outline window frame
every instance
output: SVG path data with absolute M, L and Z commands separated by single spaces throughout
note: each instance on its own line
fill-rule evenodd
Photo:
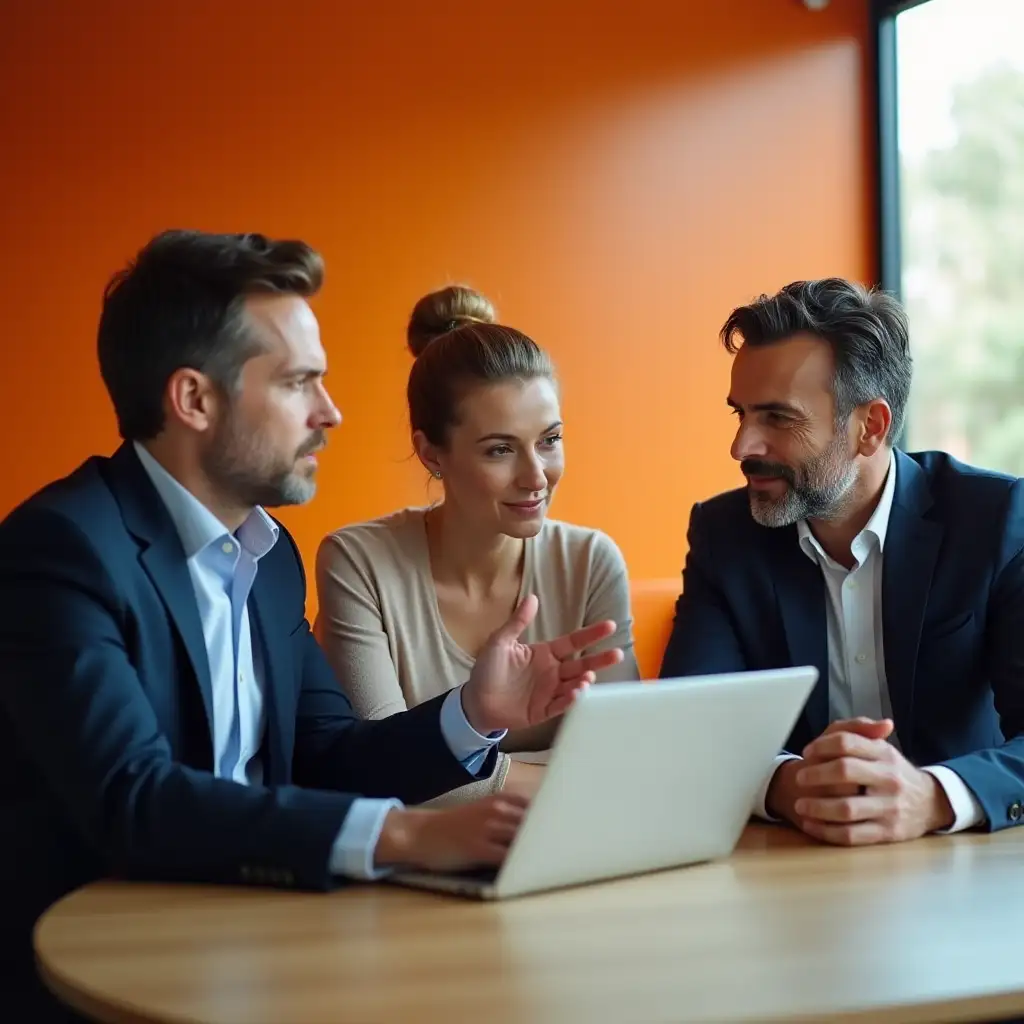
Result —
M 871 0 L 871 37 L 874 74 L 876 227 L 875 252 L 877 280 L 881 288 L 902 300 L 902 249 L 898 103 L 898 67 L 896 25 L 898 14 L 931 0 Z M 907 437 L 906 424 L 894 444 L 903 450 Z

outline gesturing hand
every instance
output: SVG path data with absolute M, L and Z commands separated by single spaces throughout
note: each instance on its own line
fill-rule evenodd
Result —
M 876 721 L 862 718 L 835 722 L 803 750 L 804 763 L 794 774 L 797 792 L 793 807 L 795 821 L 804 832 L 826 842 L 842 845 L 857 845 L 908 840 L 951 825 L 955 817 L 942 787 L 934 776 L 912 765 L 896 748 L 886 741 L 894 726 L 890 720 Z M 819 795 L 822 787 L 845 787 L 842 792 Z
M 526 645 L 518 639 L 536 615 L 538 604 L 535 595 L 528 595 L 508 621 L 493 634 L 479 654 L 469 679 L 462 689 L 463 709 L 471 725 L 484 735 L 500 730 L 525 728 L 541 723 L 564 712 L 571 704 L 577 691 L 593 682 L 596 672 L 622 660 L 623 652 L 618 648 L 577 658 L 578 653 L 612 634 L 617 626 L 612 620 L 596 623 L 550 641 Z

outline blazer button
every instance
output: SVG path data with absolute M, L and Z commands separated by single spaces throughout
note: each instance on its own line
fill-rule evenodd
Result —
M 1024 806 L 1022 806 L 1021 802 L 1017 801 L 1010 805 L 1008 809 L 1008 816 L 1010 821 L 1018 824 L 1024 816 Z

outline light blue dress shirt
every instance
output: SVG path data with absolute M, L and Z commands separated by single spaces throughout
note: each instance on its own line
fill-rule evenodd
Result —
M 253 646 L 247 602 L 260 560 L 278 540 L 279 527 L 261 507 L 255 507 L 233 536 L 219 519 L 160 465 L 142 445 L 135 443 L 135 451 L 165 505 L 181 539 L 199 611 L 208 659 L 212 687 L 214 775 L 245 785 L 262 785 L 263 773 L 259 753 L 265 728 L 264 673 L 258 646 Z M 363 879 L 375 878 L 387 873 L 373 866 L 374 853 L 387 812 L 404 805 L 398 800 L 357 798 L 352 804 L 332 848 L 329 867 L 334 874 Z M 479 770 L 491 747 L 505 735 L 504 731 L 484 736 L 471 727 L 463 711 L 459 686 L 443 701 L 439 725 L 449 749 L 471 774 Z

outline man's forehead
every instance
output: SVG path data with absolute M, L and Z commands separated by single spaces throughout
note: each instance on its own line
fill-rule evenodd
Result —
M 324 356 L 320 341 L 318 323 L 312 310 L 302 297 L 291 295 L 251 295 L 245 301 L 244 314 L 254 338 L 258 340 L 266 352 L 275 354 L 282 360 L 297 360 L 305 363 L 314 358 L 322 363 Z
M 761 346 L 741 346 L 733 362 L 732 383 L 734 388 L 738 387 L 745 391 L 809 391 L 830 390 L 834 372 L 834 364 L 830 346 L 823 340 L 810 335 L 796 335 L 789 339 Z

